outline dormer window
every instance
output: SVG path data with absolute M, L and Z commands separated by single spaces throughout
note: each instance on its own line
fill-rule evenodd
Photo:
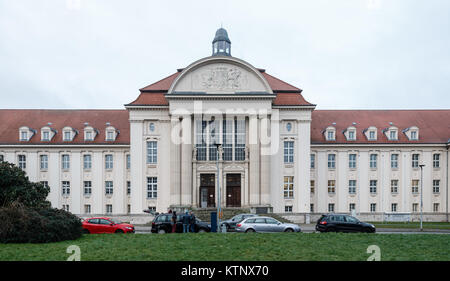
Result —
M 63 141 L 72 141 L 77 133 L 79 132 L 70 127 L 66 127 L 64 128 L 63 129 Z
M 392 126 L 384 130 L 386 136 L 390 141 L 394 141 L 398 140 L 398 129 L 396 127 Z
M 106 128 L 106 134 L 105 132 L 106 137 L 106 141 L 115 141 L 116 138 L 119 132 L 114 127 L 110 126 Z
M 403 130 L 403 133 L 407 136 L 410 141 L 417 141 L 419 138 L 419 128 L 415 126 L 414 126 Z
M 348 128 L 344 131 L 344 134 L 347 140 L 350 141 L 355 141 L 356 139 L 356 128 L 352 126 Z
M 349 131 L 348 136 L 348 140 L 355 140 L 356 139 L 355 136 L 355 132 L 353 131 Z
M 49 131 L 44 131 L 42 134 L 42 141 L 49 141 L 50 139 L 49 134 L 50 136 Z
M 376 140 L 376 131 L 372 131 L 374 130 L 370 131 L 369 132 L 369 138 L 367 139 L 372 140 Z
M 90 126 L 86 126 L 84 130 L 84 140 L 87 141 L 93 141 L 95 138 L 98 132 L 97 130 Z
M 29 141 L 36 132 L 36 131 L 28 127 L 21 127 L 19 130 L 19 140 L 22 141 Z
M 327 141 L 334 141 L 335 139 L 335 129 L 336 131 L 335 127 L 331 126 L 327 128 L 326 128 L 325 132 L 324 130 L 325 137 Z

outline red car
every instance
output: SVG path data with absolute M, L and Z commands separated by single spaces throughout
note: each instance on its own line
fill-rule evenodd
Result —
M 90 218 L 86 219 L 82 222 L 83 232 L 87 234 L 110 233 L 134 233 L 135 229 L 133 225 L 119 222 L 110 218 L 104 217 L 96 217 L 94 218 Z

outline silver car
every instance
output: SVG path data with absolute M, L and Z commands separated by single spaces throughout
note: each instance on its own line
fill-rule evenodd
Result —
M 280 222 L 272 217 L 251 217 L 244 220 L 236 225 L 236 231 L 239 232 L 298 232 L 302 232 L 299 226 L 295 224 L 285 223 Z

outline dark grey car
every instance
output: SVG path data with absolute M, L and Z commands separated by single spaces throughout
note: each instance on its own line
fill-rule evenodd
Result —
M 225 224 L 227 231 L 231 231 L 235 230 L 236 226 L 236 224 L 240 222 L 246 218 L 251 217 L 257 216 L 256 214 L 252 214 L 246 213 L 248 214 L 240 214 L 236 215 L 230 219 L 225 221 L 221 222 L 221 229 L 223 224 L 224 226 Z
M 245 219 L 241 222 L 236 225 L 236 231 L 239 232 L 247 232 L 245 233 L 252 232 L 301 232 L 300 226 L 295 224 L 287 223 L 283 223 L 271 217 L 263 217 L 257 216 L 259 217 L 253 217 Z

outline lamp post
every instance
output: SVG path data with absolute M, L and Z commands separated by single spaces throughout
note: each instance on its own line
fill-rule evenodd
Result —
M 216 152 L 217 154 L 216 159 L 217 177 L 218 195 L 217 217 L 217 232 L 220 232 L 220 221 L 221 203 L 221 196 L 220 179 L 219 160 L 221 144 L 219 143 L 214 143 L 214 144 L 216 147 Z
M 423 167 L 425 166 L 424 164 L 420 164 L 419 166 L 421 170 L 421 183 L 420 200 L 420 231 L 423 231 Z

